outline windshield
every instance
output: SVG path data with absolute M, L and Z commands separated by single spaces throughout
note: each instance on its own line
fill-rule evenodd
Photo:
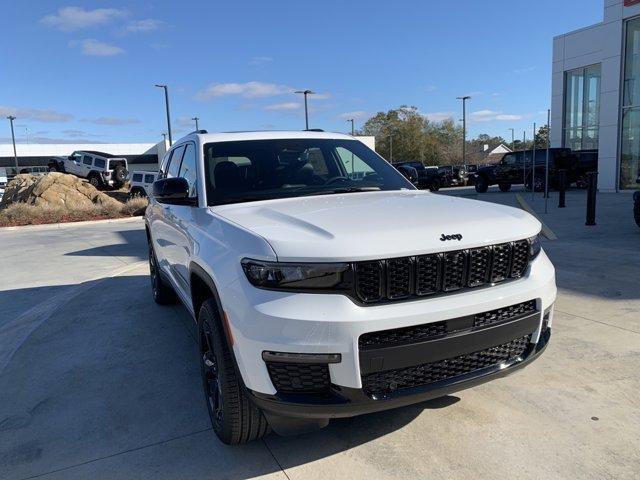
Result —
M 209 205 L 215 205 L 301 196 L 384 190 L 414 189 L 415 187 L 384 160 L 359 141 L 355 140 L 311 139 L 275 139 L 208 143 L 204 145 L 205 178 Z

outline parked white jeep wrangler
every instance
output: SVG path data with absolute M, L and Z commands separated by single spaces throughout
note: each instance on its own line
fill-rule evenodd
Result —
M 54 171 L 71 174 L 87 179 L 93 186 L 100 189 L 106 187 L 121 188 L 124 184 L 128 175 L 127 168 L 128 167 L 126 158 L 115 156 L 107 153 L 94 151 L 75 151 L 67 157 L 56 157 L 51 159 L 49 163 L 49 171 Z
M 130 191 L 129 193 L 130 197 L 138 196 L 141 197 L 148 197 L 152 192 L 152 186 L 158 177 L 158 172 L 154 171 L 133 171 L 130 176 Z
M 164 156 L 145 217 L 153 298 L 161 304 L 180 298 L 197 323 L 202 382 L 213 429 L 223 442 L 233 444 L 257 439 L 271 428 L 282 435 L 325 426 L 331 418 L 352 416 L 412 404 L 452 393 L 509 374 L 536 359 L 549 343 L 556 290 L 554 268 L 539 245 L 540 222 L 524 211 L 500 205 L 420 191 L 376 153 L 346 134 L 306 132 L 193 133 L 178 141 Z

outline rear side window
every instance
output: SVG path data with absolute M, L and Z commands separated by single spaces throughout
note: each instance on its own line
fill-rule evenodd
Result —
M 195 147 L 193 143 L 188 143 L 185 149 L 180 169 L 178 177 L 179 176 L 186 179 L 189 185 L 189 197 L 197 197 L 197 184 L 196 161 Z
M 166 173 L 166 177 L 170 178 L 179 176 L 179 171 L 184 150 L 184 145 L 181 145 L 174 150 Z
M 141 174 L 133 174 L 132 179 L 135 182 L 141 182 L 143 177 L 143 175 Z
M 151 174 L 146 174 L 144 177 L 144 182 L 147 183 L 153 183 L 155 180 L 155 176 Z
M 105 161 L 106 160 L 96 158 L 94 161 L 94 166 L 98 168 L 104 168 L 106 164 Z
M 86 156 L 83 156 L 83 164 L 86 165 L 90 166 L 92 163 L 92 157 L 88 156 L 84 155 Z

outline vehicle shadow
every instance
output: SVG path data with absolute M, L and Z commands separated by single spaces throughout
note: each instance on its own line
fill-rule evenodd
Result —
M 65 287 L 41 287 L 0 292 L 0 306 L 9 303 L 12 297 L 46 299 L 55 291 L 55 302 L 40 310 L 36 302 L 14 313 L 22 329 L 6 331 L 0 337 L 0 348 L 16 347 L 0 373 L 0 470 L 5 478 L 20 478 L 57 472 L 60 478 L 210 478 L 216 471 L 221 478 L 244 479 L 276 472 L 352 449 L 403 428 L 427 409 L 446 408 L 459 400 L 451 396 L 412 406 L 350 419 L 335 420 L 324 430 L 295 437 L 279 437 L 273 434 L 260 441 L 241 446 L 229 447 L 220 443 L 212 432 L 202 392 L 193 321 L 182 305 L 160 307 L 151 300 L 148 275 L 128 275 L 88 282 L 81 294 L 65 297 Z
M 135 229 L 114 232 L 122 241 L 112 244 L 89 248 L 66 253 L 65 256 L 107 257 L 132 257 L 141 260 L 147 259 L 147 241 L 144 229 L 139 228 Z

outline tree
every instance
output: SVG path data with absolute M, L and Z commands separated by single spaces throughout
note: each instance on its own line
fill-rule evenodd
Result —
M 535 136 L 535 142 L 536 148 L 542 149 L 546 149 L 548 141 L 549 135 L 549 127 L 546 125 L 542 125 L 538 130 Z

